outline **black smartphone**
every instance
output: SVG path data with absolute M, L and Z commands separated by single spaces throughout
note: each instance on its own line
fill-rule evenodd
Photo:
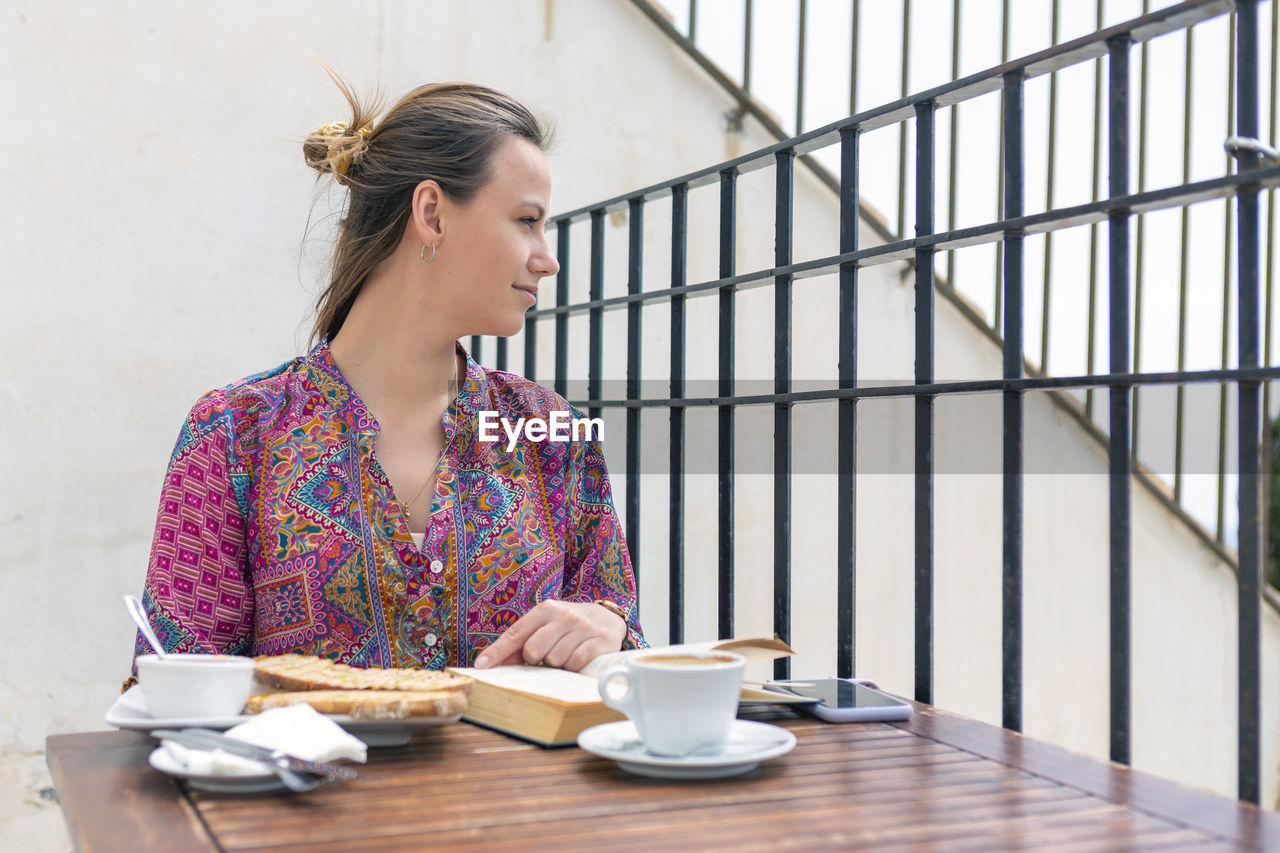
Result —
M 767 689 L 817 699 L 816 703 L 805 705 L 803 709 L 826 721 L 835 722 L 903 720 L 910 717 L 912 710 L 911 705 L 900 699 L 881 692 L 854 679 L 832 678 L 819 678 L 767 682 L 763 687 Z

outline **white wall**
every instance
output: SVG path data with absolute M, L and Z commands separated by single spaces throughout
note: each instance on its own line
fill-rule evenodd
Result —
M 97 728 L 128 669 L 133 632 L 119 598 L 141 587 L 161 476 L 186 408 L 204 390 L 285 360 L 303 349 L 331 209 L 300 157 L 300 138 L 324 122 L 343 118 L 341 98 L 311 58 L 319 55 L 366 89 L 379 78 L 392 96 L 420 82 L 461 78 L 496 85 L 527 101 L 558 125 L 560 143 L 552 157 L 555 209 L 566 210 L 699 168 L 767 143 L 757 128 L 725 134 L 726 99 L 624 0 L 493 0 L 484 4 L 391 1 L 230 4 L 16 2 L 0 1 L 0 77 L 0 110 L 11 120 L 0 175 L 4 263 L 0 268 L 0 639 L 9 652 L 0 680 L 0 835 L 31 849 L 63 847 L 56 813 L 40 797 L 46 734 Z M 1230 795 L 1234 786 L 1234 611 L 1229 570 L 1135 488 L 1135 763 Z M 1028 448 L 1061 456 L 1059 474 L 1028 478 L 1027 489 L 1027 730 L 1093 754 L 1105 754 L 1105 468 L 1099 449 L 1047 402 L 1028 405 Z M 999 470 L 938 477 L 937 702 L 962 713 L 998 721 Z M 858 514 L 858 666 L 891 689 L 909 692 L 911 649 L 911 478 L 901 430 L 909 405 L 861 405 L 861 467 Z M 797 479 L 793 525 L 796 673 L 811 674 L 834 667 L 834 529 L 830 478 Z M 909 378 L 911 291 L 896 265 L 862 272 L 860 365 L 864 377 Z M 771 480 L 743 475 L 738 498 L 739 633 L 770 630 Z M 713 634 L 715 481 L 700 477 L 689 484 L 689 637 Z M 796 375 L 829 379 L 834 356 L 832 279 L 796 283 Z M 650 509 L 642 535 L 643 614 L 652 637 L 665 636 L 665 482 L 653 473 L 642 486 Z M 739 271 L 772 264 L 772 171 L 741 178 Z M 998 375 L 998 352 L 940 300 L 937 333 L 940 375 Z M 772 294 L 763 289 L 740 295 L 739 376 L 763 381 L 771 377 Z M 798 168 L 797 259 L 834 251 L 833 199 Z M 715 277 L 715 198 L 703 189 L 691 198 L 690 281 Z M 714 299 L 690 301 L 690 376 L 714 377 Z M 949 416 L 939 404 L 939 460 L 999 441 L 971 415 Z M 666 264 L 663 203 L 647 210 L 646 288 L 661 286 Z M 667 345 L 664 308 L 645 311 L 646 376 L 664 376 Z M 1280 623 L 1267 610 L 1265 720 L 1275 721 Z M 610 269 L 625 261 L 626 217 L 609 218 Z M 1276 800 L 1276 731 L 1266 731 L 1264 799 Z M 551 366 L 549 328 L 540 338 L 542 379 Z M 575 288 L 585 288 L 585 255 L 575 257 Z M 661 415 L 645 420 L 649 436 L 666 430 Z M 625 331 L 623 314 L 611 311 L 606 328 Z M 610 354 L 606 365 L 621 377 L 622 356 Z M 575 347 L 585 346 L 585 325 L 575 325 Z

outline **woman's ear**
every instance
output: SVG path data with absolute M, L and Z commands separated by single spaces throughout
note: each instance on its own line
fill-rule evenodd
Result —
M 444 233 L 442 213 L 446 200 L 443 191 L 435 180 L 423 180 L 415 187 L 411 204 L 411 226 L 416 232 L 418 239 L 425 244 L 438 245 L 442 240 Z

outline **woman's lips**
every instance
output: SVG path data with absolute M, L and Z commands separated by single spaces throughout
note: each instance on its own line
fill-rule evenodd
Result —
M 536 304 L 537 300 L 537 291 L 536 287 L 530 287 L 518 285 L 512 285 L 514 289 L 515 289 L 526 295 L 530 300 L 531 304 Z

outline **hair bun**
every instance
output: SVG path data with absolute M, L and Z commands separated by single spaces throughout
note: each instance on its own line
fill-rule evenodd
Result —
M 340 185 L 348 185 L 347 174 L 351 167 L 358 163 L 368 149 L 368 137 L 372 132 L 372 124 L 365 124 L 353 133 L 346 122 L 337 121 L 326 124 L 308 136 L 303 145 L 305 159 L 309 166 L 322 174 L 332 174 Z

